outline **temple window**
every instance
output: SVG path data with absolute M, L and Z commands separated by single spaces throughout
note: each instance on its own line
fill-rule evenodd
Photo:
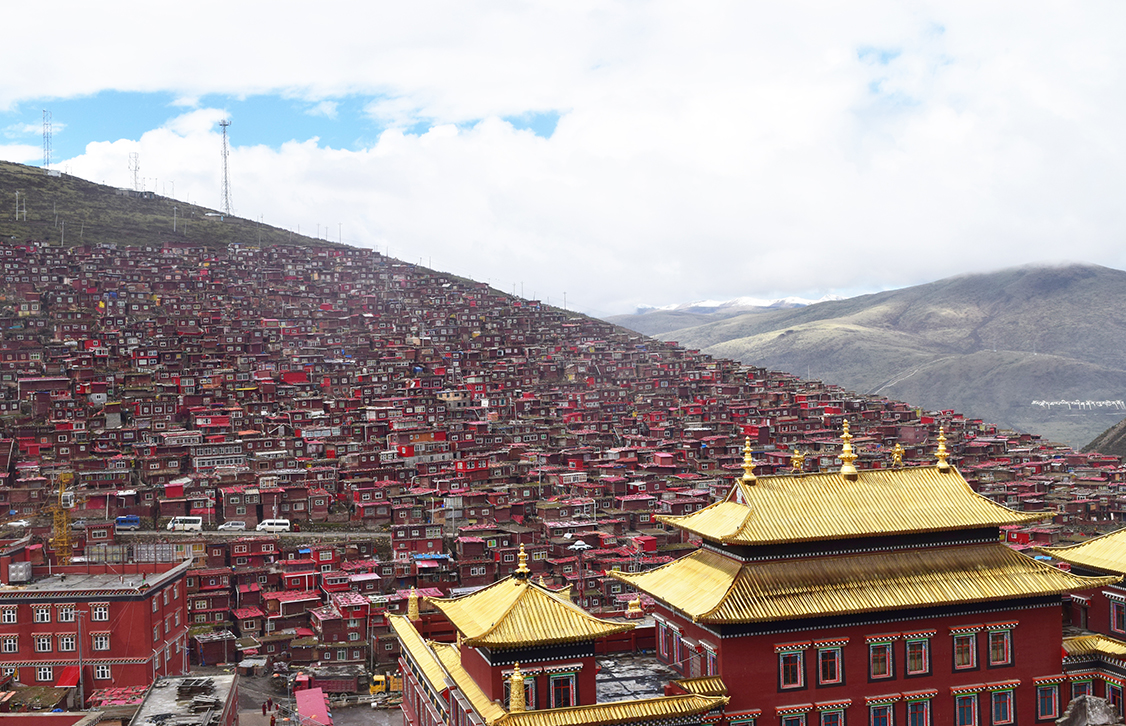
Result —
M 1036 690 L 1037 714 L 1037 719 L 1041 719 L 1058 718 L 1058 685 L 1054 684 L 1050 685 L 1038 686 Z M 1118 708 L 1121 709 L 1121 696 L 1120 694 Z
M 806 726 L 807 722 L 805 713 L 801 714 L 796 714 L 784 716 L 782 719 L 782 726 Z
M 989 666 L 997 666 L 1012 665 L 1011 638 L 1011 630 L 997 630 L 988 633 L 989 656 Z
M 780 687 L 783 689 L 804 688 L 804 667 L 802 650 L 779 653 L 780 681 Z
M 1093 695 L 1092 682 L 1091 680 L 1086 680 L 1082 681 L 1076 681 L 1072 683 L 1071 687 L 1072 699 L 1082 695 Z
M 556 708 L 570 707 L 578 704 L 575 695 L 575 674 L 562 674 L 550 676 L 550 685 L 551 707 Z
M 922 699 L 907 702 L 907 726 L 931 726 L 930 713 L 930 699 Z
M 1122 633 L 1126 632 L 1126 602 L 1115 600 L 1110 601 L 1110 629 L 1114 632 Z
M 1106 699 L 1115 709 L 1120 716 L 1123 712 L 1123 687 L 1118 685 L 1108 682 L 1106 684 Z
M 875 705 L 870 707 L 870 726 L 892 726 L 892 721 L 893 713 L 891 705 Z
M 956 726 L 978 726 L 978 713 L 977 708 L 978 698 L 976 694 L 956 696 L 955 711 L 955 722 Z
M 839 709 L 833 709 L 835 710 L 823 711 L 819 714 L 819 726 L 844 726 L 844 711 Z
M 818 681 L 819 685 L 825 685 L 838 684 L 842 682 L 841 659 L 841 648 L 824 648 L 818 650 Z
M 998 726 L 1014 723 L 1013 700 L 1014 694 L 1012 690 L 1006 690 L 1002 691 L 996 691 L 991 694 L 991 702 L 992 724 Z
M 971 634 L 954 635 L 954 667 L 956 670 L 961 669 L 973 669 L 977 667 L 976 658 L 976 634 L 970 633 Z
M 921 675 L 928 674 L 930 670 L 929 655 L 929 640 L 925 639 L 919 639 L 915 640 L 908 640 L 905 645 L 906 657 L 906 672 L 908 676 Z
M 894 676 L 892 654 L 892 645 L 889 641 L 884 643 L 873 643 L 869 645 L 870 678 L 874 679 L 890 678 Z

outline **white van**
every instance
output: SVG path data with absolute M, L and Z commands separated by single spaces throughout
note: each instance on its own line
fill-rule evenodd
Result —
M 166 529 L 169 531 L 202 531 L 202 517 L 198 516 L 178 516 L 171 519 L 168 523 Z
M 274 532 L 289 532 L 291 528 L 289 519 L 267 519 L 259 523 L 256 528 L 257 531 Z

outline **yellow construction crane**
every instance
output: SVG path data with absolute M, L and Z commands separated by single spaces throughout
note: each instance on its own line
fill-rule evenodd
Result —
M 58 565 L 66 565 L 70 563 L 71 555 L 70 526 L 70 519 L 69 510 L 65 503 L 66 488 L 73 480 L 73 472 L 62 472 L 57 475 L 57 501 L 50 509 L 53 514 L 53 532 L 51 540 Z

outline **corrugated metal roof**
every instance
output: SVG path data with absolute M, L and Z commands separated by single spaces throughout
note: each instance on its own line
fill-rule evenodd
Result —
M 747 545 L 889 535 L 893 534 L 967 529 L 1031 522 L 1048 517 L 1050 513 L 1024 513 L 1012 511 L 975 493 L 956 470 L 941 472 L 935 467 L 864 470 L 853 480 L 834 472 L 826 473 L 759 477 L 754 485 L 734 484 L 727 498 L 695 513 L 679 516 L 658 516 L 658 520 L 716 542 Z
M 1076 545 L 1061 547 L 1035 547 L 1034 550 L 1071 564 L 1126 575 L 1126 529 L 1121 529 L 1114 532 L 1091 539 Z
M 745 564 L 705 549 L 654 570 L 638 574 L 610 573 L 701 622 L 720 623 L 757 622 L 1045 595 L 1091 588 L 1116 582 L 1119 577 L 1082 578 L 1034 560 L 999 543 L 804 558 Z
M 587 641 L 630 630 L 635 624 L 606 621 L 596 618 L 557 594 L 530 581 L 510 577 L 468 595 L 456 598 L 428 598 L 460 631 L 468 644 L 501 648 L 522 647 L 530 643 L 541 644 Z

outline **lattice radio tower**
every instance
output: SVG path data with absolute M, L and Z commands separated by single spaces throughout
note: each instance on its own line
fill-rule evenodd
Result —
M 223 211 L 227 215 L 231 215 L 230 185 L 229 176 L 229 150 L 227 133 L 227 129 L 232 123 L 225 119 L 219 122 L 222 129 L 222 157 L 223 161 L 222 198 Z
M 50 110 L 43 110 L 42 124 L 43 126 L 43 167 L 45 171 L 49 171 L 51 164 L 51 134 L 52 118 Z
M 135 152 L 131 152 L 129 155 L 129 164 L 128 168 L 132 175 L 133 179 L 133 187 L 134 191 L 140 191 L 139 170 L 139 153 Z

